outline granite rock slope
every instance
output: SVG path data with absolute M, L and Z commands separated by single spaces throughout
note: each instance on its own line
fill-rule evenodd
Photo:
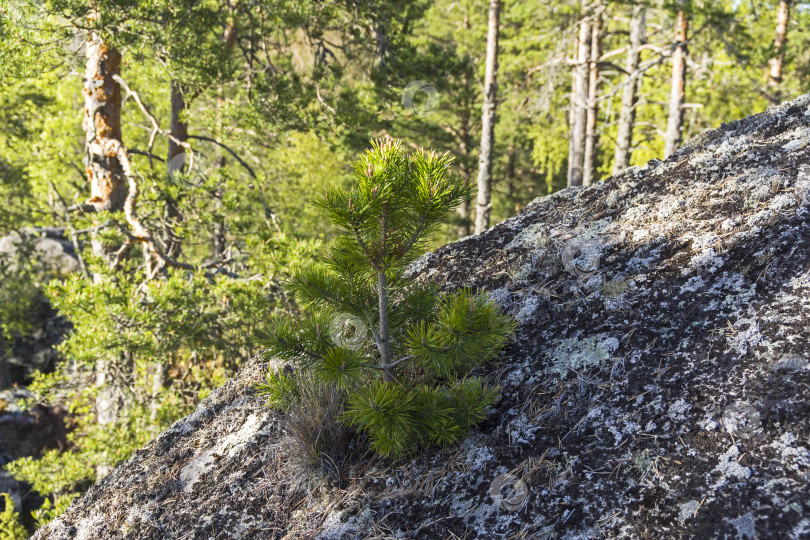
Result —
M 266 367 L 256 360 L 176 424 L 101 481 L 35 538 L 583 538 L 810 538 L 810 155 L 810 95 L 723 127 L 691 142 L 668 160 L 634 168 L 589 188 L 570 188 L 533 202 L 525 211 L 482 234 L 446 246 L 418 261 L 411 269 L 415 280 L 434 282 L 448 290 L 467 285 L 485 289 L 521 322 L 516 342 L 485 372 L 502 386 L 502 398 L 480 429 L 451 454 L 431 452 L 405 463 L 388 463 L 358 452 L 324 481 L 295 477 L 281 448 L 281 418 L 264 407 L 251 388 Z

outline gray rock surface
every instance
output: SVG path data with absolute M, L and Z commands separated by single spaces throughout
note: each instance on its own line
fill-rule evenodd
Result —
M 70 323 L 57 314 L 43 294 L 38 294 L 31 306 L 27 306 L 27 319 L 30 323 L 30 329 L 23 335 L 14 335 L 8 346 L 6 359 L 13 384 L 26 384 L 30 382 L 37 371 L 47 372 L 52 371 L 60 356 L 54 346 L 61 342 L 64 336 L 71 328 Z M 0 265 L 6 265 L 14 272 L 20 258 L 31 257 L 37 270 L 43 273 L 42 281 L 46 282 L 52 277 L 61 276 L 81 270 L 72 242 L 68 240 L 64 229 L 50 227 L 24 228 L 21 232 L 0 238 Z M 1 290 L 4 283 L 0 283 Z
M 339 482 L 304 482 L 294 477 L 280 446 L 280 420 L 251 389 L 265 368 L 257 360 L 103 480 L 36 536 L 41 539 L 196 538 L 791 538 L 810 538 L 810 224 L 810 96 L 805 96 L 767 112 L 723 127 L 697 139 L 667 160 L 631 170 L 589 188 L 571 188 L 537 200 L 518 215 L 482 234 L 446 246 L 413 264 L 412 277 L 451 289 L 463 286 L 482 287 L 521 322 L 517 340 L 485 373 L 502 385 L 502 398 L 480 429 L 451 453 L 429 452 L 408 462 L 390 463 L 359 454 L 341 469 Z
M 21 234 L 16 233 L 0 238 L 0 257 L 6 257 L 12 260 L 20 253 L 20 245 L 27 243 L 33 248 L 33 256 L 50 270 L 65 274 L 73 273 L 81 269 L 72 243 L 66 238 L 64 229 L 49 227 L 25 228 Z

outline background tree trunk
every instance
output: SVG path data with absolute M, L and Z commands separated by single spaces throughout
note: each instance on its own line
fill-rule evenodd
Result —
M 591 35 L 591 25 L 589 19 L 584 19 L 580 24 L 577 47 L 576 65 L 573 72 L 571 101 L 572 123 L 569 146 L 568 186 L 582 185 L 583 177 L 586 123 L 587 119 L 588 75 L 589 54 Z
M 184 143 L 188 140 L 188 125 L 183 116 L 186 106 L 184 94 L 179 83 L 173 80 L 170 84 L 170 131 L 171 137 L 168 142 L 167 165 L 169 175 L 178 170 L 178 164 L 172 162 L 176 157 L 185 153 L 185 149 L 176 141 Z M 171 257 L 176 258 L 181 254 L 182 243 L 168 226 L 166 242 L 166 254 Z M 166 213 L 169 220 L 176 222 L 182 220 L 182 215 L 177 206 L 177 202 L 169 197 L 166 203 Z
M 465 110 L 462 116 L 459 132 L 459 145 L 462 156 L 459 163 L 459 168 L 462 182 L 468 182 L 471 180 L 472 172 L 468 162 L 470 150 L 469 137 L 469 131 L 470 115 L 468 110 Z M 460 237 L 465 237 L 469 235 L 471 231 L 470 210 L 471 203 L 470 198 L 465 198 L 457 209 L 458 214 L 461 222 L 459 228 L 458 233 Z
M 665 144 L 665 157 L 672 155 L 679 147 L 682 139 L 683 105 L 685 98 L 686 59 L 687 51 L 686 41 L 688 36 L 689 19 L 685 11 L 686 0 L 680 0 L 676 26 L 677 30 L 676 40 L 678 44 L 673 53 L 672 60 L 672 67 L 671 90 L 669 102 L 669 112 Z
M 790 0 L 781 0 L 777 8 L 776 33 L 773 44 L 776 56 L 769 61 L 770 67 L 768 81 L 768 100 L 772 105 L 780 103 L 781 99 L 779 87 L 781 83 L 784 58 L 784 49 L 787 39 L 787 29 L 790 13 Z
M 629 48 L 626 63 L 626 69 L 628 77 L 622 90 L 622 97 L 614 159 L 613 174 L 618 174 L 629 166 L 632 150 L 632 140 L 636 114 L 637 96 L 637 91 L 643 78 L 643 73 L 638 73 L 640 61 L 640 52 L 646 31 L 646 7 L 639 5 L 634 7 L 630 25 Z
M 484 102 L 482 112 L 482 123 L 481 146 L 479 161 L 478 184 L 475 233 L 479 234 L 489 228 L 491 203 L 492 166 L 493 158 L 494 132 L 497 92 L 497 67 L 499 24 L 500 0 L 490 0 L 488 24 L 487 50 L 485 80 Z
M 592 28 L 589 68 L 588 97 L 586 121 L 586 126 L 583 173 L 583 185 L 590 186 L 594 181 L 596 170 L 596 149 L 597 139 L 598 87 L 599 69 L 598 64 L 601 53 L 601 40 L 603 9 L 602 5 L 597 5 L 596 14 Z
M 87 203 L 92 205 L 98 210 L 114 211 L 122 208 L 127 195 L 127 184 L 120 164 L 114 154 L 109 154 L 105 149 L 105 143 L 110 139 L 121 140 L 121 93 L 119 85 L 113 80 L 113 76 L 119 74 L 120 69 L 121 55 L 116 49 L 108 47 L 96 33 L 91 32 L 86 43 L 86 67 L 83 92 L 84 96 L 84 110 L 83 129 L 85 133 L 85 164 L 91 190 L 91 196 Z
M 188 135 L 188 124 L 183 118 L 183 112 L 186 108 L 186 104 L 183 92 L 178 81 L 171 81 L 171 98 L 170 131 L 172 136 L 179 141 L 186 142 Z M 179 154 L 184 153 L 183 147 L 178 144 L 173 140 L 169 138 L 167 162 L 168 163 Z
M 11 375 L 8 365 L 7 358 L 6 343 L 1 327 L 0 330 L 0 390 L 4 390 L 12 386 Z

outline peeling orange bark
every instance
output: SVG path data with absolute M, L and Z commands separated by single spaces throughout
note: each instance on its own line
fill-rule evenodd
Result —
M 121 140 L 121 91 L 119 85 L 112 78 L 120 72 L 121 55 L 117 50 L 108 46 L 95 32 L 88 37 L 86 48 L 86 66 L 83 91 L 85 108 L 82 126 L 85 133 L 85 164 L 91 191 L 91 195 L 87 202 L 99 210 L 113 211 L 122 209 L 127 193 L 127 183 L 117 156 L 104 151 L 108 140 Z

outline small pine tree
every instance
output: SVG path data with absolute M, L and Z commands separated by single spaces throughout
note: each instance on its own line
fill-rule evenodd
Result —
M 268 355 L 288 362 L 288 369 L 270 373 L 261 388 L 271 405 L 286 408 L 297 399 L 296 380 L 289 368 L 311 370 L 321 382 L 338 388 L 344 397 L 343 420 L 369 435 L 373 449 L 385 456 L 400 457 L 433 443 L 444 447 L 460 442 L 471 428 L 482 421 L 498 392 L 481 379 L 468 376 L 473 369 L 497 357 L 514 332 L 513 320 L 501 312 L 488 296 L 468 290 L 442 296 L 435 287 L 418 287 L 403 278 L 405 268 L 425 252 L 425 241 L 452 208 L 471 195 L 469 185 L 458 182 L 450 172 L 451 158 L 423 151 L 408 154 L 398 142 L 373 142 L 370 150 L 355 165 L 356 187 L 350 192 L 332 188 L 316 202 L 341 232 L 327 249 L 322 265 L 303 269 L 293 276 L 290 285 L 306 310 L 302 320 L 278 319 L 262 339 Z

